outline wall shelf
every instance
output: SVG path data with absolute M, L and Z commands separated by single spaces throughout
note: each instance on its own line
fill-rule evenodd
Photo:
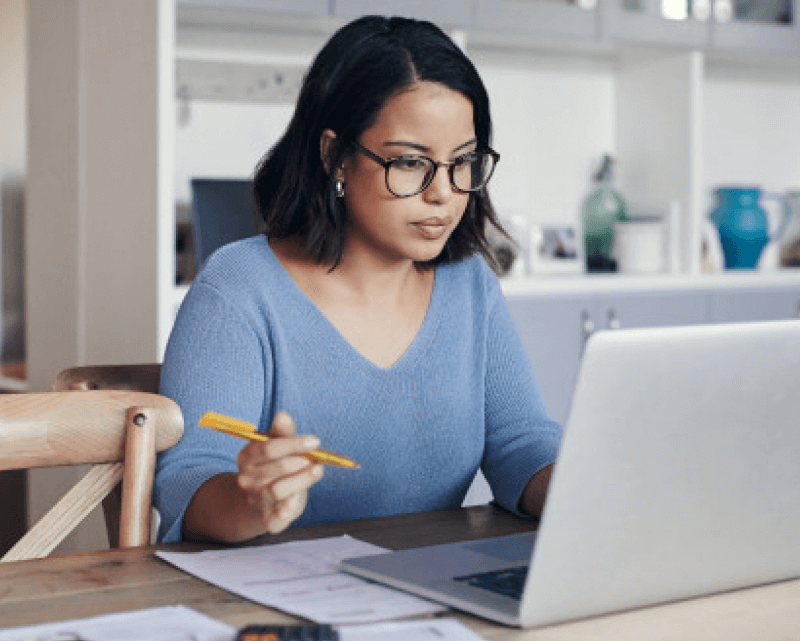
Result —
M 526 295 L 581 294 L 624 292 L 652 292 L 720 290 L 733 291 L 741 289 L 795 288 L 800 294 L 800 269 L 788 269 L 767 272 L 754 270 L 739 270 L 709 274 L 689 275 L 656 274 L 650 275 L 612 275 L 598 274 L 505 278 L 500 281 L 503 292 L 509 296 Z

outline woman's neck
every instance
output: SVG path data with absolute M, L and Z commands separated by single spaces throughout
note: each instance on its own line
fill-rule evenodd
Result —
M 318 264 L 296 243 L 289 240 L 279 240 L 269 242 L 274 252 L 295 282 L 317 303 L 315 292 L 333 294 L 359 306 L 388 305 L 397 305 L 422 290 L 429 293 L 433 282 L 435 269 L 421 267 L 410 260 L 390 260 L 365 252 L 346 252 L 341 262 L 333 268 L 331 264 Z

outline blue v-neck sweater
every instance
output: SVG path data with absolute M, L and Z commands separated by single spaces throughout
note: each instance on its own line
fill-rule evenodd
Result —
M 236 473 L 236 456 L 244 441 L 198 426 L 198 418 L 209 409 L 254 423 L 267 432 L 275 413 L 283 408 L 293 416 L 299 432 L 318 435 L 323 447 L 354 459 L 362 465 L 358 472 L 327 466 L 323 479 L 310 489 L 306 509 L 295 526 L 459 506 L 478 468 L 482 468 L 498 503 L 515 512 L 528 479 L 555 459 L 562 429 L 548 418 L 527 357 L 495 276 L 479 256 L 437 268 L 433 293 L 425 321 L 412 344 L 393 366 L 381 369 L 355 350 L 290 278 L 262 235 L 226 246 L 211 256 L 191 287 L 179 311 L 166 351 L 161 376 L 161 393 L 175 400 L 184 412 L 185 432 L 181 442 L 158 457 L 154 499 L 161 515 L 160 540 L 180 541 L 184 510 L 202 483 L 221 473 Z

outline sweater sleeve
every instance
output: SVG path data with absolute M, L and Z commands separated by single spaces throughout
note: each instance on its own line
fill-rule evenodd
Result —
M 489 308 L 487 330 L 485 426 L 486 438 L 482 468 L 498 504 L 520 516 L 519 504 L 522 494 L 532 476 L 556 459 L 562 432 L 561 426 L 549 418 L 538 388 L 530 361 L 499 285 L 495 283 L 496 294 Z
M 244 444 L 242 440 L 198 425 L 199 418 L 207 411 L 214 411 L 260 425 L 265 404 L 265 372 L 271 371 L 271 354 L 242 311 L 229 303 L 217 289 L 205 282 L 196 282 L 187 295 L 179 312 L 168 343 L 162 368 L 160 392 L 178 402 L 184 417 L 184 435 L 179 444 L 158 456 L 154 489 L 154 505 L 160 512 L 159 540 L 165 542 L 180 541 L 184 514 L 189 503 L 201 485 L 216 475 L 237 472 L 236 456 Z

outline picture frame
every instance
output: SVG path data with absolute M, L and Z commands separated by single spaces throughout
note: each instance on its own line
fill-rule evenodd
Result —
M 583 273 L 585 269 L 581 236 L 577 228 L 559 223 L 549 224 L 545 223 L 532 225 L 531 230 L 529 254 L 529 262 L 531 275 L 547 274 L 576 274 Z

